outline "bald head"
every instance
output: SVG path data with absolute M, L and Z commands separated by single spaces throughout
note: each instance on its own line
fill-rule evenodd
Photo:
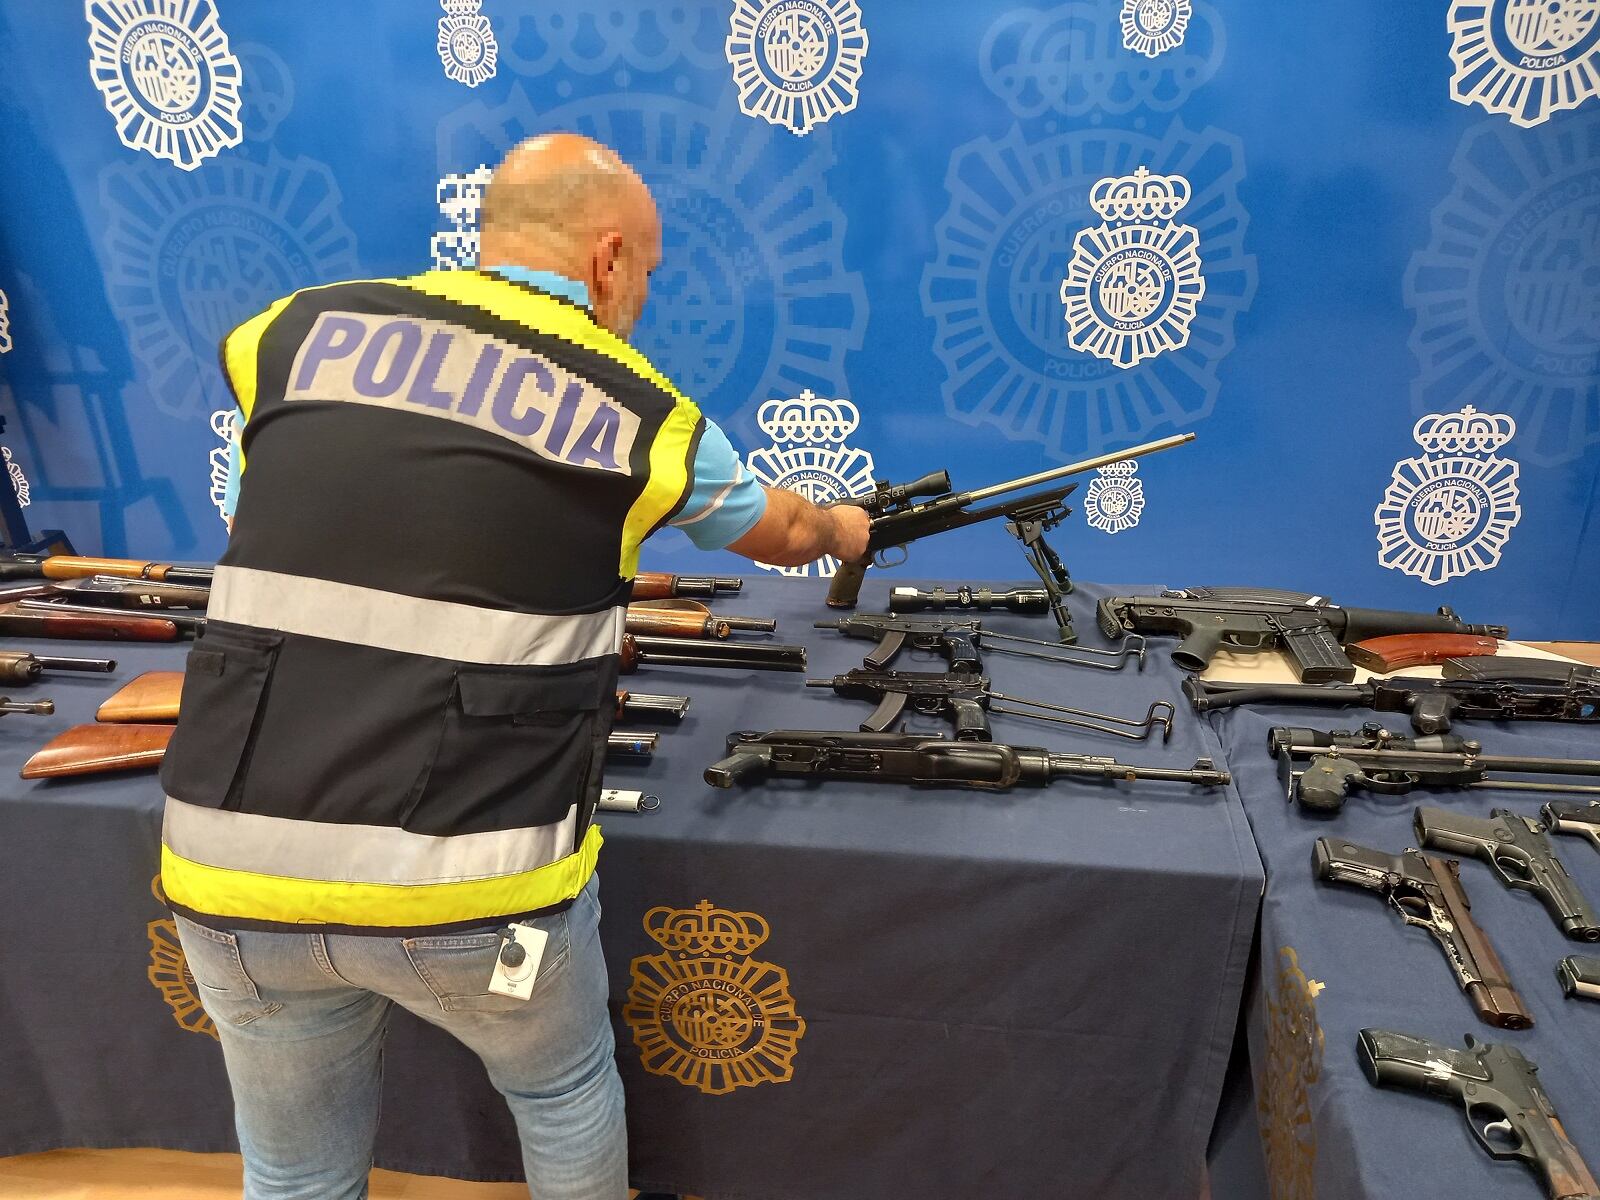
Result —
M 533 138 L 518 144 L 497 167 L 482 204 L 479 263 L 486 267 L 510 265 L 557 272 L 587 285 L 596 320 L 625 338 L 638 318 L 647 295 L 649 276 L 660 260 L 660 227 L 655 205 L 644 182 L 612 149 L 581 135 L 562 133 Z

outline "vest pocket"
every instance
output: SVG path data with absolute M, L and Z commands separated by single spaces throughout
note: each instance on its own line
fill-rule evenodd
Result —
M 438 747 L 419 799 L 405 814 L 401 826 L 417 833 L 452 833 L 542 825 L 558 821 L 588 793 L 597 737 L 603 737 L 610 722 L 601 721 L 600 698 L 610 676 L 597 661 L 542 667 L 457 666 Z
M 262 704 L 283 637 L 280 633 L 211 625 L 188 655 L 181 697 L 179 722 L 162 764 L 161 781 L 167 794 L 183 802 L 214 808 L 227 808 L 254 740 Z

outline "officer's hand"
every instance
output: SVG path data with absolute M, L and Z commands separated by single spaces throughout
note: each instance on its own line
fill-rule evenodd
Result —
M 845 503 L 823 510 L 832 516 L 834 526 L 833 544 L 827 551 L 844 562 L 858 562 L 866 556 L 871 519 L 865 510 L 859 506 Z

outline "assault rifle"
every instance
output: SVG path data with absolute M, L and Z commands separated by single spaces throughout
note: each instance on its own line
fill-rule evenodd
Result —
M 881 671 L 858 667 L 844 675 L 806 681 L 806 687 L 830 688 L 839 696 L 867 700 L 877 705 L 872 714 L 861 722 L 861 731 L 879 733 L 891 731 L 907 709 L 924 715 L 945 717 L 953 724 L 955 737 L 961 741 L 991 741 L 992 735 L 987 714 L 992 711 L 1055 722 L 1133 740 L 1144 740 L 1156 727 L 1162 729 L 1164 741 L 1170 738 L 1173 705 L 1167 701 L 1155 701 L 1141 721 L 993 691 L 989 678 L 979 675 Z
M 1585 942 L 1600 941 L 1600 918 L 1554 851 L 1540 822 L 1505 809 L 1495 809 L 1488 820 L 1431 806 L 1420 806 L 1414 816 L 1414 829 L 1423 846 L 1478 859 L 1487 864 L 1507 887 L 1530 892 L 1538 898 L 1566 937 Z
M 772 776 L 857 780 L 919 785 L 947 785 L 999 792 L 1015 786 L 1045 786 L 1062 777 L 1104 782 L 1141 780 L 1180 782 L 1209 787 L 1228 785 L 1232 777 L 1202 757 L 1188 770 L 1125 764 L 1109 757 L 1081 755 L 985 742 L 958 742 L 907 734 L 803 730 L 746 731 L 729 734 L 726 745 L 727 756 L 705 769 L 705 782 L 722 789 Z
M 1549 1097 L 1537 1081 L 1538 1067 L 1513 1046 L 1482 1044 L 1468 1034 L 1464 1051 L 1405 1034 L 1369 1028 L 1359 1032 L 1358 1047 L 1361 1064 L 1372 1085 L 1436 1095 L 1461 1107 L 1472 1132 L 1487 1153 L 1497 1159 L 1519 1159 L 1537 1175 L 1549 1200 L 1598 1200 L 1600 1187 L 1569 1138 Z
M 1443 789 L 1491 787 L 1512 790 L 1596 792 L 1600 786 L 1489 778 L 1489 772 L 1600 777 L 1600 760 L 1484 755 L 1480 743 L 1449 734 L 1405 738 L 1371 723 L 1356 731 L 1276 727 L 1269 730 L 1268 749 L 1279 765 L 1279 774 L 1289 800 L 1298 803 L 1303 812 L 1330 815 L 1341 811 L 1348 791 L 1355 790 L 1384 795 L 1404 795 L 1418 786 Z M 1308 760 L 1303 770 L 1296 768 L 1296 760 Z
M 828 591 L 826 603 L 835 608 L 854 608 L 869 565 L 885 566 L 884 552 L 905 547 L 922 538 L 994 519 L 1006 519 L 1008 532 L 1018 539 L 1045 589 L 1064 644 L 1077 641 L 1062 597 L 1074 587 L 1066 566 L 1043 537 L 1069 513 L 1062 503 L 1077 484 L 1046 489 L 984 507 L 981 502 L 1097 468 L 1111 462 L 1137 458 L 1191 442 L 1196 435 L 1185 433 L 967 492 L 953 493 L 947 470 L 936 471 L 908 484 L 894 485 L 879 480 L 872 493 L 839 501 L 863 507 L 872 516 L 867 555 L 857 562 L 841 562 Z
M 1364 707 L 1381 712 L 1406 712 L 1417 733 L 1431 734 L 1449 731 L 1454 720 L 1543 720 L 1584 723 L 1600 723 L 1600 673 L 1591 668 L 1573 666 L 1560 678 L 1424 678 L 1396 677 L 1357 684 L 1318 685 L 1233 683 L 1186 678 L 1182 686 L 1196 711 L 1207 712 L 1247 704 L 1302 704 L 1333 707 Z
M 1470 915 L 1471 904 L 1459 879 L 1459 862 L 1426 855 L 1412 848 L 1394 856 L 1340 839 L 1320 837 L 1313 849 L 1313 872 L 1318 881 L 1350 885 L 1378 896 L 1408 925 L 1424 928 L 1438 943 L 1459 984 L 1482 1020 L 1502 1028 L 1527 1029 L 1534 1021 L 1509 979 L 1508 974 L 1487 936 Z
M 1390 634 L 1445 632 L 1505 637 L 1504 626 L 1466 624 L 1447 606 L 1432 614 L 1340 607 L 1322 597 L 1281 590 L 1225 587 L 1168 591 L 1159 596 L 1104 597 L 1098 604 L 1098 620 L 1103 635 L 1114 639 L 1128 632 L 1177 635 L 1182 641 L 1172 654 L 1173 662 L 1186 671 L 1204 671 L 1217 649 L 1256 652 L 1277 648 L 1288 653 L 1298 679 L 1305 683 L 1351 682 L 1355 669 L 1341 644 Z

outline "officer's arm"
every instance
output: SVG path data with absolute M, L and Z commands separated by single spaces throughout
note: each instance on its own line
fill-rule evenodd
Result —
M 852 505 L 821 508 L 796 493 L 781 489 L 767 488 L 766 507 L 760 520 L 745 534 L 728 545 L 727 549 L 757 561 L 778 566 L 799 566 L 829 554 L 849 562 L 861 559 L 866 552 L 869 518 L 862 508 Z

